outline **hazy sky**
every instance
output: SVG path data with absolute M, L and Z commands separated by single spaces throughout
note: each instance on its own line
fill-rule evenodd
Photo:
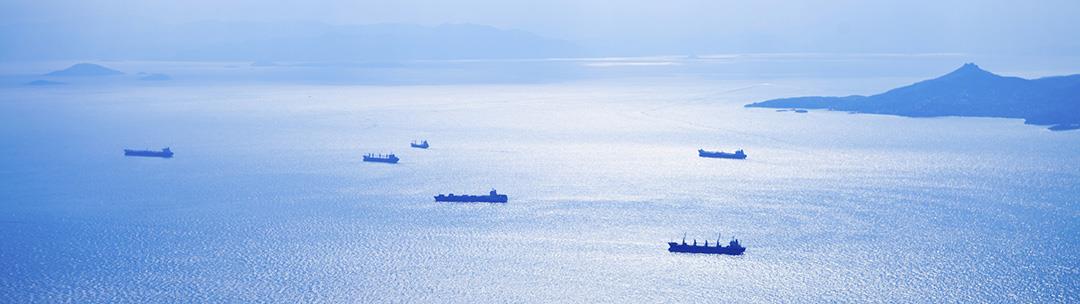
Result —
M 394 0 L 390 1 L 338 0 L 283 1 L 277 0 L 194 0 L 172 1 L 122 0 L 1 0 L 0 23 L 41 23 L 69 25 L 73 28 L 107 28 L 112 25 L 156 27 L 206 20 L 243 21 L 312 21 L 333 24 L 408 23 L 434 25 L 446 23 L 474 23 L 528 31 L 551 38 L 562 39 L 604 51 L 632 50 L 657 53 L 792 52 L 824 51 L 839 52 L 942 52 L 1075 54 L 1079 52 L 1080 0 L 1015 1 L 997 0 L 941 1 L 937 0 L 876 1 L 854 0 L 806 1 L 749 0 L 737 1 L 713 0 L 635 0 L 613 1 L 565 0 L 525 1 L 497 0 Z

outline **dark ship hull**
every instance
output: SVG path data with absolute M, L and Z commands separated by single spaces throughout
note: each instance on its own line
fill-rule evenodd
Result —
M 713 158 L 736 159 L 746 159 L 747 155 L 741 152 L 742 150 L 737 151 L 736 153 L 714 152 L 702 150 L 699 150 L 699 156 L 706 158 Z
M 508 202 L 508 195 L 486 196 L 474 196 L 470 195 L 450 196 L 440 196 L 434 196 L 436 202 L 479 202 L 500 203 L 504 203 Z
M 161 151 L 143 150 L 136 150 L 124 149 L 124 155 L 127 156 L 146 157 L 150 157 L 169 158 L 173 157 L 174 153 L 167 148 L 166 148 Z
M 413 148 L 425 149 L 429 148 L 429 145 L 426 141 L 420 144 L 412 143 L 409 145 Z
M 375 156 L 374 156 L 367 155 L 363 156 L 363 161 L 366 162 L 372 162 L 389 163 L 396 164 L 399 160 L 400 159 L 393 155 L 388 156 L 390 157 L 385 157 Z
M 500 203 L 506 203 L 508 200 L 508 196 L 504 194 L 499 194 L 494 190 L 492 190 L 489 195 L 456 195 L 452 194 L 446 195 L 441 194 L 434 196 L 435 202 L 477 202 Z
M 697 245 L 681 244 L 673 242 L 669 242 L 669 252 L 695 253 L 712 254 L 741 255 L 746 251 L 746 247 L 726 246 L 701 246 Z

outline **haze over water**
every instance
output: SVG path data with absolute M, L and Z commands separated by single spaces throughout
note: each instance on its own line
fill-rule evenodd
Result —
M 816 111 L 804 114 L 741 107 L 747 103 L 778 97 L 878 92 L 927 77 L 707 77 L 691 73 L 670 73 L 653 77 L 607 77 L 503 83 L 338 85 L 184 82 L 181 71 L 178 82 L 0 88 L 0 295 L 0 302 L 720 302 L 1076 302 L 1080 284 L 1080 204 L 1080 132 L 1052 132 L 1011 119 L 961 118 L 909 118 Z M 739 238 L 749 249 L 742 257 L 668 253 L 665 242 L 683 238 L 693 241 Z M 511 196 L 508 204 L 450 204 L 433 202 L 433 194 L 482 194 L 493 188 Z M 168 147 L 177 153 L 173 159 L 123 157 L 121 149 Z M 697 158 L 696 149 L 747 150 L 743 161 Z M 392 152 L 402 159 L 397 165 L 360 162 L 361 154 Z M 169 69 L 166 63 L 117 63 L 143 70 Z M 429 139 L 429 150 L 409 149 L 409 141 Z M 218 73 L 246 69 L 206 63 Z

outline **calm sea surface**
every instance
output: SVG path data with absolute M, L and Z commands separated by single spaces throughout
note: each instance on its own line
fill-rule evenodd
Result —
M 742 80 L 667 77 L 662 79 L 580 80 L 559 83 L 367 86 L 350 85 L 190 84 L 73 85 L 49 87 L 7 86 L 0 91 L 0 303 L 370 302 L 962 302 L 1080 302 L 1080 132 L 1052 132 L 1011 119 L 961 118 L 920 119 L 814 111 L 804 114 L 741 107 L 745 103 L 793 95 L 869 93 L 909 83 L 917 79 Z M 749 248 L 744 256 L 670 254 L 665 243 L 685 235 L 692 241 L 738 238 Z M 450 204 L 433 202 L 433 194 L 487 193 L 492 187 L 511 196 L 508 204 Z M 173 159 L 123 157 L 121 149 L 167 147 L 177 153 Z M 696 149 L 747 151 L 744 161 L 697 158 Z M 360 162 L 362 153 L 396 153 L 402 161 L 395 165 Z M 410 140 L 429 139 L 430 150 L 409 149 Z

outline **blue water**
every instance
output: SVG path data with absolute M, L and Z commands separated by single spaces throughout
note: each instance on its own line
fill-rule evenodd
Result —
M 963 118 L 919 119 L 813 111 L 803 114 L 740 107 L 747 102 L 792 95 L 870 93 L 917 79 L 722 79 L 670 77 L 661 79 L 610 79 L 514 84 L 404 85 L 397 86 L 250 84 L 72 85 L 48 88 L 7 86 L 0 95 L 0 303 L 383 302 L 1080 302 L 1080 132 L 1052 132 L 1011 119 Z M 671 254 L 664 244 L 685 234 L 696 240 L 737 237 L 749 248 L 744 256 Z M 484 194 L 493 187 L 511 196 L 508 204 L 436 204 L 431 197 L 437 193 Z M 743 147 L 750 158 L 743 161 L 697 158 L 698 148 L 729 151 Z M 173 159 L 123 157 L 122 148 L 166 148 L 177 153 Z M 394 152 L 402 159 L 397 165 L 362 163 L 361 154 Z M 409 141 L 429 139 L 430 150 L 409 149 Z

